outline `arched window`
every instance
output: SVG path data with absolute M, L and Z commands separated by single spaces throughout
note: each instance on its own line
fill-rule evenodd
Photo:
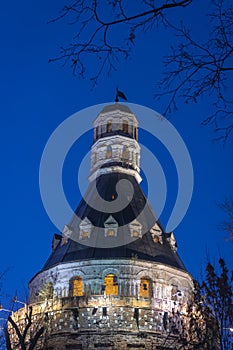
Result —
M 151 295 L 151 280 L 145 277 L 142 277 L 140 281 L 140 297 L 149 298 Z
M 128 133 L 128 122 L 124 120 L 122 123 L 122 129 L 124 133 Z
M 136 126 L 134 129 L 134 137 L 137 141 L 138 137 L 138 131 Z
M 107 123 L 107 133 L 113 132 L 112 131 L 112 123 L 113 122 L 109 121 Z
M 74 277 L 70 280 L 69 285 L 70 296 L 82 296 L 83 294 L 83 282 L 81 277 L 79 276 L 75 276 L 77 277 Z
M 108 159 L 112 158 L 112 147 L 111 146 L 107 146 L 106 157 Z
M 117 276 L 116 276 L 113 274 L 109 274 L 105 276 L 104 281 L 104 290 L 106 295 L 118 295 L 118 283 Z
M 129 151 L 127 147 L 125 146 L 123 146 L 122 153 L 122 160 L 125 161 L 129 159 Z

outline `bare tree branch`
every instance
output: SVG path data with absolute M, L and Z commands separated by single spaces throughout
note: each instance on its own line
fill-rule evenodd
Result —
M 231 240 L 233 243 L 233 200 L 228 199 L 224 199 L 226 200 L 218 206 L 223 210 L 227 217 L 227 219 L 222 222 L 219 227 L 223 232 L 227 233 L 227 238 Z
M 201 41 L 195 39 L 195 34 L 191 33 L 183 23 L 174 25 L 168 18 L 169 14 L 189 6 L 193 0 L 143 0 L 132 4 L 125 0 L 105 0 L 101 1 L 93 0 L 77 0 L 69 5 L 64 6 L 59 16 L 49 22 L 67 19 L 74 26 L 75 32 L 71 43 L 61 48 L 59 56 L 49 61 L 61 61 L 65 64 L 70 63 L 74 75 L 78 75 L 84 78 L 89 77 L 94 88 L 101 76 L 117 69 L 118 64 L 121 59 L 126 59 L 131 55 L 139 32 L 156 31 L 159 25 L 171 29 L 176 36 L 178 44 L 172 48 L 171 54 L 167 55 L 164 62 L 165 70 L 164 78 L 158 84 L 159 92 L 155 93 L 156 98 L 166 98 L 165 115 L 177 109 L 180 98 L 186 103 L 196 103 L 202 98 L 211 98 L 210 115 L 203 117 L 203 125 L 213 124 L 216 135 L 216 139 L 225 141 L 232 138 L 232 129 L 233 103 L 228 88 L 229 82 L 232 78 L 233 66 L 233 10 L 232 3 L 228 0 L 215 0 L 211 2 L 212 10 L 207 17 L 208 26 L 206 31 L 205 40 Z M 181 14 L 185 21 L 185 13 L 181 10 Z
M 28 337 L 28 332 L 32 325 L 32 308 L 30 305 L 29 309 L 29 313 L 27 314 L 26 312 L 26 319 L 25 317 L 26 324 L 24 329 L 22 333 L 18 326 L 11 316 L 8 317 L 8 321 L 11 325 L 17 336 L 19 340 L 20 349 L 23 350 L 31 350 L 35 349 L 36 346 L 40 337 L 41 337 L 44 332 L 44 326 L 40 326 L 38 330 L 35 330 L 33 336 Z M 7 350 L 13 350 L 12 348 L 10 336 L 7 328 L 4 329 L 6 342 Z
M 74 75 L 80 75 L 83 79 L 87 74 L 87 63 L 89 58 L 92 58 L 97 67 L 96 72 L 92 72 L 90 78 L 94 87 L 96 85 L 101 75 L 104 71 L 108 74 L 113 70 L 115 70 L 120 59 L 127 59 L 135 42 L 138 31 L 147 31 L 152 29 L 154 25 L 172 9 L 187 7 L 193 0 L 161 0 L 160 4 L 156 1 L 149 1 L 145 0 L 141 1 L 139 7 L 141 11 L 135 13 L 135 6 L 129 5 L 129 3 L 123 0 L 114 0 L 110 1 L 106 0 L 101 3 L 96 0 L 78 0 L 69 6 L 65 6 L 58 17 L 49 22 L 52 22 L 67 18 L 76 26 L 76 33 L 71 44 L 66 47 L 61 47 L 60 56 L 49 61 L 64 61 L 64 64 L 71 62 L 72 71 Z M 120 31 L 123 36 L 114 35 L 116 30 Z
M 177 97 L 182 97 L 186 104 L 192 102 L 197 103 L 200 98 L 212 96 L 215 112 L 202 120 L 204 125 L 213 124 L 217 135 L 216 139 L 220 139 L 224 141 L 230 138 L 233 127 L 232 119 L 233 115 L 233 102 L 227 96 L 227 88 L 229 83 L 232 78 L 231 72 L 233 71 L 233 9 L 232 4 L 227 5 L 227 1 L 221 0 L 215 0 L 213 3 L 213 11 L 209 16 L 211 27 L 206 41 L 200 42 L 195 40 L 190 32 L 182 23 L 180 27 L 176 27 L 169 23 L 176 33 L 180 44 L 176 47 L 172 49 L 172 53 L 165 58 L 165 65 L 166 71 L 163 79 L 158 86 L 162 92 L 156 94 L 156 98 L 168 97 L 169 101 L 165 110 L 166 114 L 177 108 Z

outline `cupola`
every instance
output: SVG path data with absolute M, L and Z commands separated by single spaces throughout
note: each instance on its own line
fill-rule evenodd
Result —
M 138 143 L 138 120 L 131 110 L 127 106 L 117 103 L 104 107 L 97 117 L 94 122 L 94 142 L 91 151 L 91 161 L 92 159 L 90 181 L 91 181 L 100 175 L 111 172 L 126 173 L 135 177 L 138 182 L 141 182 L 140 171 L 140 147 Z

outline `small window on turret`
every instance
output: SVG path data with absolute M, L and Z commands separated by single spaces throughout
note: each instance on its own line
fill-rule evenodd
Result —
M 108 159 L 112 158 L 112 147 L 111 146 L 107 146 L 106 157 Z
M 98 139 L 99 135 L 99 127 L 97 125 L 96 130 L 96 139 Z
M 107 123 L 107 133 L 113 132 L 112 131 L 112 123 L 113 122 L 109 121 Z
M 123 146 L 122 153 L 122 161 L 127 161 L 129 158 L 129 152 L 127 147 L 125 146 Z
M 124 133 L 128 133 L 128 122 L 127 121 L 123 121 L 122 125 L 122 129 Z

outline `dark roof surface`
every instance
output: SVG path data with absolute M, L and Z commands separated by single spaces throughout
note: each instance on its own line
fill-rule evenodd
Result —
M 186 271 L 185 267 L 178 255 L 172 249 L 166 238 L 167 234 L 162 231 L 162 236 L 163 244 L 154 242 L 149 231 L 152 226 L 156 223 L 161 227 L 140 186 L 134 177 L 123 173 L 111 173 L 100 176 L 90 184 L 85 196 L 81 201 L 71 221 L 68 226 L 75 232 L 77 238 L 79 235 L 79 228 L 80 220 L 87 218 L 91 223 L 93 227 L 89 246 L 82 243 L 71 239 L 65 244 L 60 241 L 55 250 L 50 256 L 43 269 L 47 269 L 60 263 L 70 262 L 89 259 L 107 259 L 134 258 L 163 263 Z M 130 201 L 130 194 L 129 187 L 126 182 L 123 191 L 124 200 L 128 200 L 128 203 L 124 209 L 111 213 L 106 213 L 101 203 L 96 210 L 87 204 L 89 199 L 93 199 L 94 203 L 98 203 L 97 195 L 99 195 L 106 201 L 111 202 L 117 198 L 116 185 L 121 180 L 125 180 L 129 181 L 133 187 L 133 196 Z M 98 228 L 104 228 L 104 224 L 111 214 L 118 224 L 117 237 L 104 237 L 104 234 L 99 232 Z M 128 224 L 136 218 L 142 226 L 142 231 L 146 233 L 142 237 L 133 241 L 128 239 L 130 236 L 130 230 Z M 100 247 L 100 235 L 102 236 L 102 244 Z M 105 241 L 107 244 L 105 249 L 104 247 Z M 121 245 L 118 244 L 120 239 Z M 111 241 L 111 246 L 108 245 Z
M 103 108 L 100 113 L 105 113 L 113 111 L 117 111 L 118 110 L 128 113 L 133 114 L 133 113 L 128 106 L 125 105 L 120 103 L 121 104 L 117 103 L 113 103 L 115 104 L 108 105 Z

